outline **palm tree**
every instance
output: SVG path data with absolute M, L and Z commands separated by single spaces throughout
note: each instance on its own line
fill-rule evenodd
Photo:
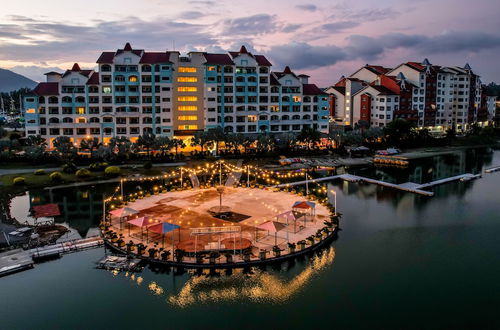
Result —
M 197 131 L 192 139 L 192 145 L 201 147 L 201 152 L 203 153 L 205 145 L 210 142 L 210 135 L 208 132 L 202 131 Z
M 99 141 L 99 139 L 94 137 L 95 138 L 89 138 L 83 139 L 80 143 L 80 149 L 89 150 L 90 154 L 90 156 L 92 159 L 93 151 L 98 148 L 101 144 Z
M 170 150 L 172 146 L 172 142 L 170 138 L 166 136 L 161 136 L 157 138 L 157 145 L 162 151 L 166 151 Z
M 54 139 L 53 145 L 63 160 L 67 162 L 71 160 L 76 154 L 76 149 L 73 143 L 69 137 L 65 136 L 59 136 Z
M 321 137 L 321 133 L 317 130 L 313 128 L 306 126 L 305 126 L 298 135 L 297 137 L 297 141 L 303 142 L 307 144 L 307 149 L 309 150 L 311 146 L 311 144 L 314 144 L 320 141 Z
M 212 128 L 207 131 L 209 141 L 214 142 L 216 146 L 216 153 L 218 153 L 219 148 L 219 144 L 220 142 L 224 142 L 226 139 L 226 135 L 222 127 L 215 127 L 217 128 Z
M 138 137 L 136 144 L 141 147 L 146 149 L 148 159 L 149 157 L 150 159 L 150 149 L 155 147 L 157 145 L 156 136 L 151 133 L 147 132 L 142 135 Z
M 171 145 L 174 149 L 175 147 L 175 152 L 176 158 L 178 155 L 178 148 L 182 148 L 181 149 L 186 147 L 185 142 L 181 139 L 177 139 L 175 138 L 171 140 Z

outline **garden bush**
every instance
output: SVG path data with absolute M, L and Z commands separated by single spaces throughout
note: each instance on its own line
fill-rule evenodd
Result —
M 55 182 L 59 182 L 62 181 L 62 174 L 59 172 L 52 172 L 49 176 L 51 180 Z
M 108 163 L 104 162 L 98 162 L 90 164 L 89 169 L 89 170 L 94 172 L 103 171 L 108 165 Z
M 41 169 L 39 169 L 35 171 L 34 174 L 35 175 L 44 175 L 46 174 L 45 170 Z
M 79 178 L 87 178 L 91 176 L 92 175 L 90 171 L 87 169 L 80 169 L 76 172 L 76 176 Z
M 23 177 L 17 177 L 13 179 L 13 183 L 16 185 L 24 185 L 25 183 L 25 178 Z
M 152 163 L 148 161 L 149 162 L 144 163 L 143 168 L 146 170 L 150 170 L 153 166 L 153 164 Z
M 63 164 L 62 170 L 64 173 L 71 174 L 76 172 L 77 170 L 77 168 L 75 164 L 73 163 L 68 163 L 64 165 Z
M 117 177 L 120 173 L 120 167 L 116 166 L 108 166 L 107 168 L 106 166 L 105 172 L 106 176 L 113 178 L 113 177 Z

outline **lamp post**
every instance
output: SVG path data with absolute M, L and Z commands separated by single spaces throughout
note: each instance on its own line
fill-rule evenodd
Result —
M 180 185 L 182 189 L 183 183 L 183 171 L 181 166 L 180 169 Z
M 224 191 L 224 187 L 221 185 L 216 188 L 216 189 L 220 196 L 219 212 L 221 212 L 222 208 L 222 195 Z
M 248 165 L 247 166 L 247 188 L 249 187 L 249 183 L 250 169 Z
M 121 197 L 123 201 L 123 179 L 120 179 L 120 185 Z
M 308 182 L 308 172 L 306 167 L 305 171 L 305 175 L 306 191 L 306 196 L 309 195 Z
M 222 185 L 222 160 L 219 160 L 219 185 Z

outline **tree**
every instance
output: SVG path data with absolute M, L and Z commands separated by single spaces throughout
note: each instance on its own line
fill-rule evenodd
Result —
M 148 132 L 138 137 L 138 139 L 136 143 L 137 145 L 142 147 L 142 148 L 146 149 L 148 159 L 149 157 L 150 159 L 150 149 L 154 148 L 157 144 L 156 137 L 154 134 Z
M 210 142 L 210 135 L 208 132 L 202 131 L 197 131 L 192 139 L 192 145 L 201 147 L 201 152 L 203 153 L 205 145 Z
M 217 128 L 212 128 L 207 131 L 208 136 L 208 140 L 215 143 L 216 149 L 216 153 L 218 153 L 220 143 L 225 141 L 226 139 L 226 135 L 222 127 L 215 127 Z
M 29 146 L 38 146 L 43 147 L 45 148 L 47 146 L 46 139 L 42 138 L 41 135 L 29 135 L 26 139 L 26 144 Z
M 80 143 L 80 148 L 85 150 L 89 150 L 90 154 L 90 157 L 92 157 L 93 153 L 94 150 L 98 148 L 101 144 L 99 141 L 99 139 L 94 137 L 94 138 L 83 139 Z
M 366 131 L 365 130 L 363 134 L 366 140 L 370 142 L 375 142 L 380 138 L 384 136 L 384 133 L 382 129 L 378 127 L 370 127 Z
M 117 137 L 111 139 L 109 144 L 110 150 L 110 152 L 115 153 L 119 157 L 124 157 L 122 156 L 128 157 L 132 150 L 132 144 L 128 138 L 124 137 Z M 109 152 L 102 150 L 105 154 Z
M 73 143 L 69 137 L 65 136 L 58 136 L 58 137 L 54 139 L 53 144 L 58 153 L 62 160 L 68 162 L 73 159 L 76 155 L 76 149 Z
M 226 144 L 229 149 L 237 149 L 244 144 L 246 139 L 244 135 L 240 133 L 229 133 L 227 134 L 226 135 L 226 141 L 225 139 Z
M 177 158 L 178 152 L 178 148 L 185 148 L 186 146 L 183 140 L 181 139 L 177 139 L 175 138 L 171 140 L 171 144 L 174 149 L 175 147 L 175 154 Z
M 260 152 L 267 152 L 273 150 L 275 145 L 275 141 L 274 140 L 270 135 L 266 134 L 259 134 L 257 141 L 257 150 Z
M 321 137 L 321 133 L 317 130 L 313 128 L 306 126 L 305 126 L 298 135 L 297 137 L 297 141 L 301 142 L 306 143 L 308 151 L 310 149 L 311 145 L 316 143 L 320 141 Z
M 280 149 L 288 149 L 293 145 L 296 143 L 297 139 L 294 133 L 286 132 L 280 134 L 276 137 L 276 141 L 277 145 Z
M 170 138 L 166 136 L 161 136 L 157 138 L 157 147 L 161 150 L 165 152 L 170 150 L 172 146 L 172 142 Z
M 407 140 L 411 137 L 413 128 L 415 126 L 411 122 L 404 119 L 395 119 L 387 125 L 384 129 L 384 133 L 387 135 L 388 139 L 392 144 L 399 145 Z

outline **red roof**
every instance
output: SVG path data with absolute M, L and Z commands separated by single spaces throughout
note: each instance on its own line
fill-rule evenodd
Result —
M 99 73 L 97 72 L 93 72 L 93 73 L 87 82 L 87 84 L 98 85 L 100 81 L 99 78 Z
M 205 63 L 209 64 L 228 65 L 234 65 L 234 63 L 228 54 L 223 54 L 205 53 L 203 54 L 207 62 Z
M 58 216 L 60 215 L 60 211 L 58 205 L 59 204 L 46 204 L 44 205 L 32 206 L 32 211 L 35 218 L 48 217 Z
M 369 64 L 365 65 L 365 68 L 376 74 L 384 74 L 386 73 L 391 70 L 387 68 L 382 67 L 384 66 L 374 65 L 367 65 Z
M 144 52 L 141 58 L 140 63 L 143 64 L 147 64 L 166 63 L 170 63 L 169 59 L 170 55 L 170 53 L 166 52 Z
M 292 74 L 292 72 L 290 68 L 288 67 L 290 66 L 286 66 L 283 72 L 283 74 Z
M 43 83 L 39 83 L 33 90 L 33 94 L 34 93 L 39 96 L 58 95 L 59 95 L 59 93 L 58 82 L 41 82 Z
M 416 70 L 421 72 L 424 71 L 425 71 L 426 67 L 421 65 L 420 63 L 414 62 L 407 62 L 406 64 L 412 68 Z
M 129 42 L 128 41 L 125 45 L 123 50 L 126 51 L 132 51 L 132 48 Z
M 113 63 L 113 59 L 114 59 L 115 52 L 102 52 L 102 53 L 99 58 L 98 57 L 97 63 L 106 63 L 108 64 Z
M 263 55 L 256 55 L 254 56 L 258 64 L 258 65 L 263 66 L 272 66 L 271 62 Z
M 79 67 L 78 63 L 74 63 L 74 64 L 70 71 L 81 71 L 80 67 Z
M 306 95 L 319 95 L 326 94 L 324 91 L 319 88 L 314 84 L 303 84 L 303 94 Z
M 372 87 L 379 92 L 379 95 L 398 95 L 400 94 L 384 86 L 374 85 L 370 86 Z
M 240 49 L 239 53 L 244 54 L 248 53 L 248 52 L 245 46 L 243 44 Z

